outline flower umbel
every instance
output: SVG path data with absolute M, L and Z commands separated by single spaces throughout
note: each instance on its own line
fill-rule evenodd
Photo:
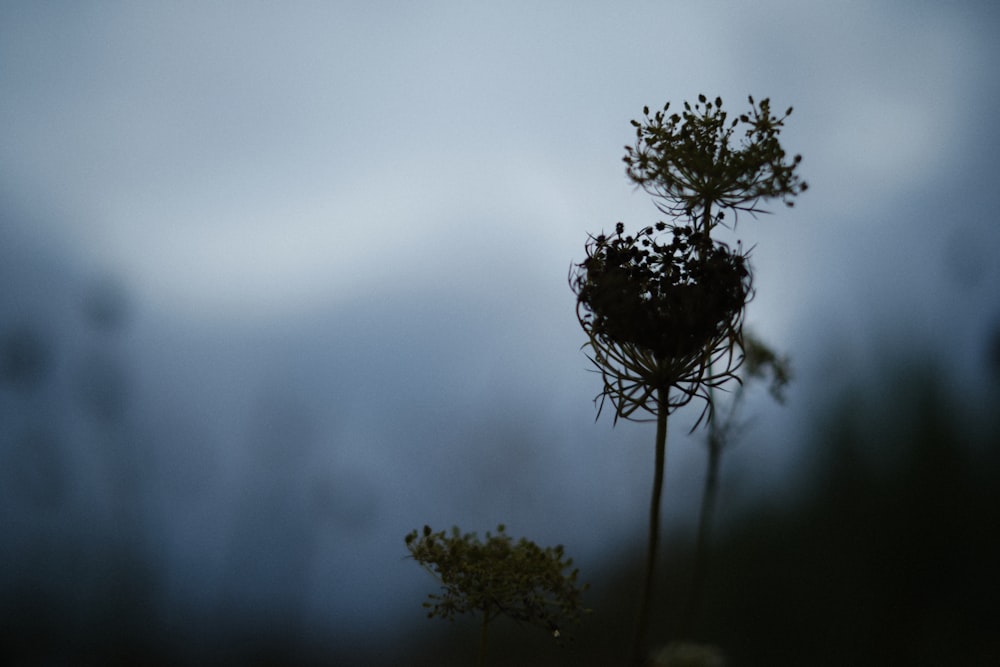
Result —
M 440 581 L 443 591 L 440 595 L 431 594 L 423 606 L 428 609 L 428 616 L 452 619 L 459 614 L 472 613 L 481 615 L 483 627 L 500 614 L 518 621 L 540 626 L 558 639 L 565 635 L 566 622 L 578 623 L 584 610 L 581 594 L 587 587 L 577 585 L 578 569 L 572 569 L 572 559 L 566 557 L 562 546 L 542 548 L 523 537 L 515 543 L 500 524 L 495 535 L 487 532 L 485 541 L 480 541 L 473 532 L 464 534 L 455 526 L 449 534 L 444 531 L 434 532 L 426 525 L 421 534 L 414 530 L 404 540 L 411 555 Z
M 785 120 L 794 111 L 790 106 L 781 117 L 773 115 L 767 97 L 757 103 L 749 96 L 750 111 L 730 121 L 719 97 L 712 101 L 700 94 L 697 104 L 684 103 L 684 111 L 668 115 L 670 103 L 651 115 L 647 106 L 642 121 L 630 121 L 636 129 L 635 145 L 626 147 L 627 176 L 655 198 L 661 211 L 673 217 L 685 216 L 697 220 L 706 220 L 708 227 L 723 219 L 725 209 L 757 213 L 757 200 L 780 198 L 788 207 L 793 205 L 792 198 L 809 187 L 795 172 L 802 156 L 797 155 L 789 160 L 778 139 Z M 741 128 L 742 140 L 734 145 L 733 136 Z
M 668 228 L 662 221 L 654 227 L 645 227 L 634 236 L 625 234 L 624 223 L 618 223 L 614 235 L 591 237 L 586 245 L 587 259 L 574 267 L 570 282 L 577 295 L 577 316 L 589 340 L 584 346 L 590 348 L 592 361 L 603 376 L 604 388 L 598 398 L 602 406 L 606 397 L 615 407 L 615 418 L 635 419 L 638 410 L 655 416 L 660 408 L 657 394 L 668 396 L 667 406 L 670 411 L 690 402 L 696 395 L 706 400 L 706 411 L 712 407 L 707 389 L 734 377 L 742 362 L 742 327 L 744 307 L 751 294 L 751 275 L 747 254 L 733 250 L 690 226 L 670 228 L 670 242 L 659 240 L 655 234 Z

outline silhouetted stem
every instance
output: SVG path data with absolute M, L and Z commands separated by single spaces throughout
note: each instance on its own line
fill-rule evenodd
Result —
M 723 439 L 715 421 L 711 420 L 709 424 L 708 449 L 708 464 L 700 510 L 691 592 L 681 626 L 682 637 L 692 638 L 704 591 L 704 587 L 707 576 L 711 524 L 716 502 Z
M 701 231 L 707 236 L 710 235 L 712 228 L 712 217 L 711 210 L 713 201 L 709 198 L 707 198 L 704 204 L 704 209 L 702 221 L 702 227 Z
M 646 638 L 652 594 L 654 586 L 654 577 L 660 522 L 660 508 L 664 477 L 668 410 L 668 389 L 660 389 L 658 395 L 657 425 L 654 480 L 650 516 L 647 557 L 644 583 L 637 625 L 637 629 L 633 652 L 633 665 L 640 667 L 646 663 Z
M 691 593 L 687 603 L 681 627 L 682 637 L 694 639 L 693 634 L 700 610 L 708 570 L 711 530 L 717 500 L 722 453 L 729 439 L 739 406 L 743 398 L 745 385 L 741 383 L 733 395 L 725 420 L 720 423 L 716 413 L 711 417 L 708 424 L 708 462 L 700 509 Z M 714 390 L 709 388 L 710 400 L 714 402 Z
M 486 653 L 488 632 L 489 612 L 487 608 L 483 613 L 480 630 L 480 634 L 479 651 L 477 663 L 478 667 L 484 667 L 486 663 Z
M 706 575 L 711 522 L 714 511 L 718 485 L 718 472 L 723 444 L 723 434 L 720 430 L 715 415 L 710 415 L 708 422 L 708 464 L 701 502 L 696 541 L 694 568 L 690 593 L 680 627 L 681 637 L 691 639 L 699 611 Z M 712 200 L 705 200 L 702 224 L 704 233 L 709 234 L 712 223 L 711 214 Z M 709 386 L 709 404 L 714 406 L 714 388 Z M 712 364 L 709 365 L 709 375 L 713 374 Z

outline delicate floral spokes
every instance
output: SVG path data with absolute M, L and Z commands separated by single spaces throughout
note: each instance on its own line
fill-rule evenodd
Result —
M 648 107 L 644 108 L 643 120 L 630 122 L 636 129 L 635 146 L 626 146 L 627 177 L 654 197 L 659 210 L 675 218 L 686 216 L 708 227 L 723 221 L 726 210 L 758 213 L 758 200 L 777 198 L 792 207 L 793 197 L 809 187 L 795 172 L 802 156 L 788 158 L 778 139 L 785 120 L 794 111 L 790 106 L 781 117 L 772 114 L 770 100 L 766 98 L 757 103 L 749 96 L 750 111 L 730 120 L 720 97 L 712 101 L 699 94 L 699 101 L 693 105 L 685 101 L 682 113 L 669 113 L 670 103 L 651 115 Z M 738 141 L 733 138 L 738 129 L 743 131 Z
M 423 605 L 428 611 L 428 617 L 451 619 L 460 614 L 475 613 L 484 615 L 486 622 L 499 615 L 505 615 L 517 621 L 540 626 L 558 639 L 564 637 L 566 623 L 578 623 L 583 613 L 587 612 L 582 603 L 582 595 L 588 585 L 577 585 L 579 569 L 571 569 L 573 560 L 565 556 L 563 546 L 541 548 L 532 541 L 522 538 L 516 542 L 505 532 L 505 526 L 500 524 L 495 535 L 487 532 L 483 542 L 473 533 L 462 533 L 456 525 L 449 533 L 443 531 L 435 532 L 426 524 L 420 534 L 415 529 L 404 539 L 412 557 L 440 581 L 443 591 L 440 595 L 432 594 Z
M 666 397 L 662 406 L 671 412 L 698 398 L 704 402 L 703 410 L 691 430 L 696 429 L 706 417 L 711 417 L 714 407 L 711 390 L 721 388 L 731 380 L 742 382 L 737 372 L 745 361 L 741 349 L 739 326 L 735 326 L 727 334 L 718 338 L 711 352 L 697 357 L 659 364 L 643 350 L 630 346 L 619 345 L 612 341 L 601 341 L 591 337 L 583 346 L 591 350 L 590 359 L 602 377 L 604 388 L 594 400 L 598 405 L 598 417 L 603 409 L 604 401 L 609 400 L 615 410 L 615 422 L 620 418 L 635 421 L 654 421 L 661 406 L 661 397 Z

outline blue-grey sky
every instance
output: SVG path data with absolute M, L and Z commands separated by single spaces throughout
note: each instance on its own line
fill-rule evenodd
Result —
M 0 237 L 3 320 L 50 329 L 63 371 L 96 343 L 74 333 L 72 309 L 96 276 L 109 276 L 125 295 L 127 319 L 108 346 L 124 369 L 130 399 L 119 437 L 142 445 L 150 538 L 164 552 L 171 603 L 204 608 L 240 597 L 218 582 L 261 530 L 245 507 L 273 508 L 276 539 L 306 544 L 290 555 L 265 540 L 261 560 L 297 581 L 313 619 L 336 614 L 369 624 L 391 603 L 419 616 L 419 593 L 429 584 L 413 564 L 402 560 L 402 535 L 425 522 L 484 530 L 500 521 L 543 542 L 563 542 L 594 560 L 612 542 L 640 533 L 651 472 L 647 428 L 592 420 L 598 379 L 588 372 L 566 276 L 590 232 L 657 220 L 652 201 L 625 181 L 621 156 L 643 107 L 719 94 L 732 112 L 742 111 L 747 94 L 796 108 L 782 137 L 811 187 L 794 208 L 740 221 L 735 236 L 754 248 L 756 294 L 749 325 L 796 360 L 798 384 L 781 419 L 792 422 L 826 386 L 864 368 L 886 332 L 950 351 L 959 376 L 974 376 L 985 336 L 999 317 L 996 208 L 997 15 L 988 2 L 775 2 L 4 3 L 0 8 Z M 774 473 L 796 455 L 790 426 L 758 457 L 746 457 L 747 477 Z M 702 464 L 696 447 L 671 450 L 671 474 L 681 482 Z M 90 499 L 104 474 L 84 465 L 72 492 Z M 304 507 L 316 511 L 295 527 L 287 518 Z M 694 506 L 678 499 L 674 516 Z

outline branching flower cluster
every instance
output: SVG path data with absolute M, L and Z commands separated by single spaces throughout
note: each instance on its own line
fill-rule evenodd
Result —
M 572 559 L 566 557 L 562 546 L 542 548 L 524 538 L 514 542 L 501 523 L 495 535 L 487 532 L 482 542 L 472 533 L 462 534 L 456 526 L 449 534 L 444 531 L 435 532 L 427 525 L 420 534 L 415 529 L 404 539 L 412 556 L 441 582 L 443 593 L 431 594 L 423 606 L 428 609 L 428 616 L 452 619 L 457 615 L 471 613 L 479 615 L 484 627 L 497 616 L 505 615 L 516 621 L 540 626 L 558 638 L 563 635 L 566 622 L 578 623 L 584 610 L 581 596 L 587 585 L 577 585 L 578 569 L 572 569 Z
M 785 119 L 794 111 L 790 106 L 781 118 L 771 114 L 769 98 L 757 103 L 749 96 L 750 112 L 729 121 L 718 96 L 713 102 L 700 94 L 698 104 L 684 103 L 684 112 L 669 114 L 669 103 L 651 116 L 648 107 L 644 108 L 644 121 L 630 121 L 636 129 L 636 145 L 626 147 L 625 161 L 628 177 L 654 197 L 660 210 L 673 217 L 684 216 L 697 220 L 711 219 L 710 207 L 718 207 L 713 222 L 722 221 L 726 209 L 756 213 L 758 200 L 780 198 L 788 207 L 793 205 L 792 198 L 809 187 L 794 173 L 802 157 L 796 154 L 789 162 L 778 138 Z M 732 139 L 738 128 L 744 130 L 740 145 L 732 146 Z
M 724 221 L 726 211 L 758 213 L 760 199 L 780 198 L 790 207 L 793 197 L 808 187 L 795 172 L 801 156 L 788 160 L 777 138 L 790 109 L 781 118 L 772 115 L 768 98 L 756 103 L 750 98 L 751 111 L 730 121 L 720 98 L 710 101 L 702 94 L 695 105 L 685 102 L 683 113 L 668 114 L 669 103 L 653 115 L 645 108 L 643 121 L 631 121 L 636 130 L 636 145 L 625 147 L 628 178 L 654 197 L 657 208 L 670 218 L 629 236 L 619 222 L 613 235 L 591 236 L 586 245 L 587 258 L 573 268 L 569 282 L 577 296 L 577 316 L 588 337 L 589 356 L 603 377 L 604 389 L 599 395 L 599 412 L 607 398 L 615 407 L 615 418 L 639 420 L 677 409 L 697 396 L 706 402 L 702 418 L 712 413 L 711 389 L 738 377 L 737 372 L 744 360 L 743 325 L 745 307 L 752 295 L 752 276 L 748 253 L 711 238 L 714 227 Z M 734 136 L 743 125 L 743 139 L 734 145 Z
M 623 223 L 618 223 L 614 235 L 591 237 L 586 246 L 587 256 L 571 279 L 578 297 L 577 314 L 583 328 L 589 335 L 593 361 L 602 375 L 605 387 L 600 399 L 609 398 L 616 408 L 616 417 L 631 418 L 640 410 L 656 415 L 658 409 L 657 394 L 668 395 L 670 389 L 678 389 L 665 400 L 672 411 L 699 395 L 708 401 L 707 388 L 726 381 L 740 365 L 742 357 L 736 353 L 742 333 L 744 305 L 750 295 L 750 273 L 746 255 L 733 251 L 690 226 L 672 226 L 667 240 L 655 236 L 668 228 L 662 221 L 654 227 L 645 227 L 634 236 L 625 234 Z

